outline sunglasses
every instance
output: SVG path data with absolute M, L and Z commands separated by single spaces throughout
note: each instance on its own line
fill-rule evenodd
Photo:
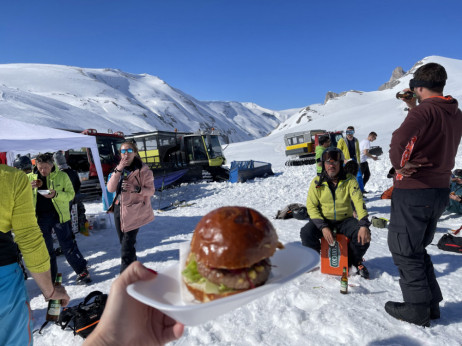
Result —
M 353 130 L 347 130 L 346 133 L 348 135 L 352 135 L 356 132 Z
M 334 164 L 333 162 L 338 162 L 344 160 L 343 155 L 340 151 L 334 150 L 331 151 L 327 150 L 322 155 L 322 161 L 323 161 L 327 163 Z
M 120 150 L 121 154 L 129 153 L 133 153 L 133 149 L 129 148 L 130 149 L 122 149 Z

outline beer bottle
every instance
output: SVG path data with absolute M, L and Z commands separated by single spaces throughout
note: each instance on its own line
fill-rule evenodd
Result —
M 399 99 L 411 100 L 411 99 L 416 97 L 414 93 L 415 92 L 409 91 L 405 91 L 407 92 L 401 91 L 396 93 L 396 98 Z
M 343 272 L 342 276 L 341 281 L 340 293 L 345 294 L 349 293 L 348 292 L 348 279 L 346 269 L 346 267 L 343 267 Z
M 50 301 L 49 299 L 48 307 L 46 315 L 46 321 L 54 321 L 54 322 L 58 321 L 59 315 L 60 315 L 61 305 L 61 300 L 55 300 L 51 299 Z M 61 273 L 57 273 L 57 274 L 54 285 L 56 287 L 61 286 L 62 280 L 62 275 Z

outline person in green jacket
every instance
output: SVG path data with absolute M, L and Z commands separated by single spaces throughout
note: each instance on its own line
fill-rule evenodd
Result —
M 315 155 L 317 170 L 317 175 L 320 176 L 322 169 L 321 156 L 325 149 L 326 149 L 331 145 L 331 141 L 329 135 L 321 135 L 319 138 L 319 144 L 315 149 Z
M 33 324 L 28 295 L 22 271 L 18 259 L 18 248 L 22 253 L 26 266 L 43 294 L 46 300 L 52 299 L 61 300 L 63 307 L 67 305 L 70 299 L 64 287 L 54 287 L 51 280 L 49 255 L 40 229 L 37 224 L 29 182 L 25 173 L 15 168 L 0 164 L 0 295 L 2 302 L 0 309 L 0 345 L 32 345 L 32 330 Z
M 77 274 L 77 283 L 87 283 L 91 282 L 90 275 L 87 268 L 87 262 L 81 253 L 77 245 L 72 236 L 72 231 L 70 223 L 71 218 L 70 214 L 69 203 L 75 196 L 72 183 L 67 174 L 56 167 L 54 163 L 53 155 L 49 153 L 41 154 L 36 157 L 36 166 L 32 173 L 28 174 L 32 189 L 33 195 L 33 199 L 36 210 L 37 221 L 43 234 L 48 251 L 50 256 L 52 279 L 54 279 L 57 273 L 57 266 L 56 255 L 53 247 L 52 230 L 54 230 L 61 248 L 68 262 Z
M 333 229 L 339 234 L 343 234 L 349 238 L 349 265 L 356 266 L 358 274 L 365 278 L 369 278 L 369 273 L 362 260 L 370 244 L 371 234 L 369 229 L 370 223 L 362 195 L 357 180 L 350 174 L 345 173 L 343 165 L 344 159 L 342 151 L 337 148 L 327 148 L 321 156 L 322 172 L 320 176 L 313 179 L 310 185 L 307 200 L 307 208 L 310 220 L 300 231 L 302 245 L 309 247 L 319 252 L 321 248 L 320 240 L 322 236 L 330 244 L 334 243 Z M 353 217 L 353 205 L 357 214 L 357 218 Z

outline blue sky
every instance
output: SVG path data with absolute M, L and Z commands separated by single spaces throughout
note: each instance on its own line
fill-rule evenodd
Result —
M 406 71 L 425 56 L 436 55 L 462 60 L 462 0 L 436 2 L 427 0 L 386 1 L 371 0 L 367 1 L 251 0 L 152 0 L 148 1 L 126 0 L 22 0 L 3 2 L 0 9 L 0 63 L 48 63 L 93 68 L 115 68 L 131 73 L 146 73 L 157 76 L 171 85 L 201 100 L 212 100 L 254 102 L 264 107 L 277 110 L 300 107 L 323 102 L 327 91 L 341 92 L 352 89 L 366 91 L 375 90 L 389 79 L 394 68 L 401 65 Z

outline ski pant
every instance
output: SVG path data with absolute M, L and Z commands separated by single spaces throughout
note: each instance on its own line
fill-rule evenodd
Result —
M 0 345 L 32 345 L 32 327 L 33 329 L 32 313 L 26 288 L 22 270 L 18 263 L 0 266 L 0 296 L 2 300 L 0 307 Z
M 56 256 L 53 246 L 52 230 L 54 230 L 63 253 L 65 256 L 68 263 L 72 267 L 76 274 L 82 273 L 87 267 L 87 263 L 74 240 L 70 221 L 64 223 L 60 223 L 58 213 L 49 213 L 45 214 L 38 214 L 36 219 L 41 230 L 50 256 L 51 272 L 51 276 L 53 283 L 58 271 Z
M 363 185 L 365 189 L 366 183 L 367 183 L 369 179 L 371 174 L 370 171 L 369 166 L 367 161 L 365 162 L 360 163 L 360 168 L 362 175 L 363 181 Z
M 367 243 L 363 245 L 358 241 L 359 224 L 357 219 L 353 218 L 348 218 L 342 221 L 335 221 L 327 220 L 331 231 L 335 228 L 337 229 L 337 233 L 345 235 L 349 239 L 348 258 L 349 265 L 354 265 L 356 266 L 361 263 L 364 255 L 369 247 L 370 243 Z M 321 247 L 320 239 L 323 238 L 322 231 L 317 228 L 314 223 L 310 220 L 305 226 L 301 228 L 300 234 L 302 245 L 309 247 L 320 253 Z
M 430 257 L 427 253 L 426 248 L 433 240 L 438 220 L 448 204 L 449 189 L 443 188 L 421 189 L 399 189 L 395 188 L 392 195 L 391 206 L 391 215 L 388 234 L 388 245 L 394 262 L 398 269 L 400 277 L 399 281 L 403 296 L 404 302 L 416 304 L 431 304 L 439 302 L 443 299 L 442 294 L 435 275 L 433 265 Z
M 120 274 L 133 262 L 137 260 L 136 251 L 135 247 L 137 234 L 140 229 L 135 229 L 130 231 L 124 232 L 121 230 L 120 209 L 120 204 L 116 204 L 118 205 L 114 205 L 114 217 L 115 225 L 121 246 L 121 263 Z

